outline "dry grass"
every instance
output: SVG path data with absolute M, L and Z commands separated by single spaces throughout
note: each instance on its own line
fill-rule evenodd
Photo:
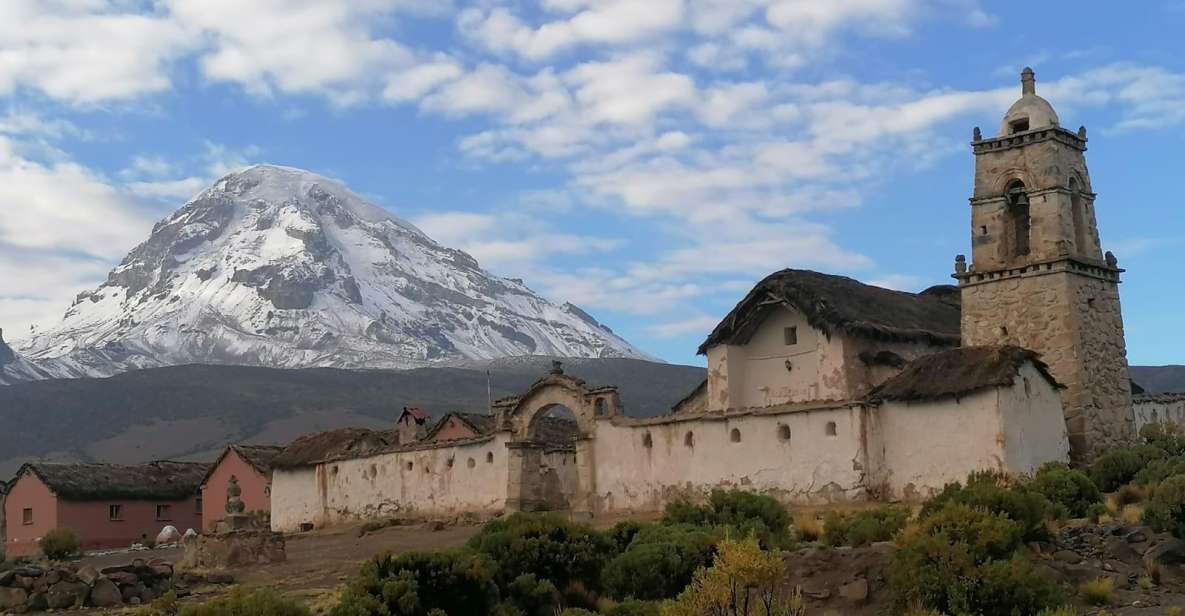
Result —
M 819 518 L 814 515 L 804 515 L 795 516 L 795 525 L 799 539 L 803 541 L 811 542 L 819 540 L 823 536 L 824 530 L 823 522 Z
M 1171 607 L 1166 610 L 1165 615 L 1168 616 L 1185 616 L 1185 610 L 1180 607 Z
M 1090 604 L 1098 606 L 1107 605 L 1111 603 L 1114 591 L 1114 581 L 1110 578 L 1103 577 L 1092 581 L 1085 582 L 1079 586 L 1079 592 L 1085 601 Z
M 1141 505 L 1130 504 L 1123 507 L 1119 518 L 1126 524 L 1132 525 L 1141 524 L 1143 517 L 1144 509 Z
M 1137 579 L 1137 585 L 1141 590 L 1148 591 L 1152 589 L 1155 585 L 1155 583 L 1151 577 L 1147 576 L 1143 576 Z

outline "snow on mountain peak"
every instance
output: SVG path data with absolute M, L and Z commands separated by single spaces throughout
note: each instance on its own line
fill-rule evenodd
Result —
M 416 227 L 356 195 L 340 183 L 300 169 L 268 165 L 256 165 L 223 177 L 155 226 L 148 240 L 135 248 L 98 288 L 80 294 L 59 324 L 14 345 L 23 361 L 37 367 L 23 372 L 57 376 L 105 376 L 128 369 L 185 363 L 227 363 L 287 367 L 405 368 L 461 360 L 527 355 L 647 357 L 577 307 L 553 304 L 518 282 L 492 276 L 467 253 L 439 245 Z M 0 366 L 0 382 L 29 378 L 5 373 Z

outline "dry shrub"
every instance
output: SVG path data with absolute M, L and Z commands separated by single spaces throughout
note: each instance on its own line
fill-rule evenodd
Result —
M 814 515 L 804 515 L 795 519 L 795 525 L 797 532 L 798 539 L 801 541 L 810 542 L 817 541 L 823 536 L 824 530 L 822 521 Z
M 1125 524 L 1132 525 L 1136 525 L 1141 523 L 1143 519 L 1144 511 L 1143 507 L 1136 505 L 1126 505 L 1121 512 L 1120 518 Z
M 1087 603 L 1097 606 L 1101 606 L 1110 604 L 1113 598 L 1114 588 L 1114 581 L 1110 578 L 1103 577 L 1092 581 L 1085 582 L 1079 586 L 1079 591 L 1082 597 Z
M 705 614 L 727 614 L 737 616 L 805 616 L 805 605 L 799 587 L 789 592 L 784 586 L 785 564 L 779 553 L 762 550 L 757 540 L 751 537 L 740 540 L 726 539 L 720 543 L 718 555 L 712 567 L 698 569 L 691 583 L 676 599 L 662 606 L 662 616 L 701 616 Z

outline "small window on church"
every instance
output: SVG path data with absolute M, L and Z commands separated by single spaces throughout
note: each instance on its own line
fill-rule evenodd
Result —
M 493 463 L 494 459 L 494 455 L 492 452 L 488 452 L 486 458 L 487 463 Z
M 407 461 L 405 465 L 407 471 L 412 471 L 414 467 L 414 463 L 410 461 Z
M 652 448 L 653 444 L 653 440 L 651 435 L 648 431 L 643 435 L 642 443 L 645 448 Z
M 1030 380 L 1027 378 L 1023 378 L 1023 384 L 1024 390 L 1026 397 L 1032 397 L 1032 388 Z
M 684 438 L 684 443 L 686 447 L 694 447 L 694 433 L 691 431 L 687 431 Z
M 788 425 L 784 424 L 779 424 L 778 429 L 778 436 L 779 440 L 786 442 L 791 439 L 791 431 Z
M 784 345 L 791 346 L 798 344 L 797 327 L 784 327 Z
M 1012 134 L 1023 132 L 1029 130 L 1029 119 L 1025 117 L 1013 121 L 1009 124 Z
M 831 422 L 827 422 L 825 429 L 826 436 L 837 436 L 837 426 L 836 422 Z
M 34 521 L 33 512 L 33 508 L 23 508 L 22 513 L 22 524 L 27 525 L 32 525 Z
M 741 442 L 741 434 L 739 429 L 733 428 L 730 433 L 730 440 L 735 443 Z

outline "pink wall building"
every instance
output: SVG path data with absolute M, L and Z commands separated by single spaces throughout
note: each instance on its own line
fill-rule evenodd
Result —
M 232 476 L 238 481 L 246 512 L 271 512 L 271 488 L 272 460 L 284 449 L 280 447 L 234 445 L 226 449 L 207 474 L 201 486 L 204 532 L 213 532 L 216 524 L 227 516 L 225 511 L 227 487 Z
M 487 414 L 450 412 L 444 416 L 428 431 L 423 440 L 429 442 L 438 442 L 468 439 L 483 435 L 493 430 L 494 420 L 492 415 Z
M 201 528 L 201 503 L 198 486 L 210 465 L 164 461 L 132 466 L 97 464 L 26 464 L 18 471 L 4 502 L 6 534 L 5 552 L 10 557 L 36 554 L 39 550 L 38 541 L 48 531 L 57 528 L 69 528 L 77 533 L 84 550 L 125 547 L 146 537 L 154 539 L 163 527 L 171 525 L 182 531 Z

